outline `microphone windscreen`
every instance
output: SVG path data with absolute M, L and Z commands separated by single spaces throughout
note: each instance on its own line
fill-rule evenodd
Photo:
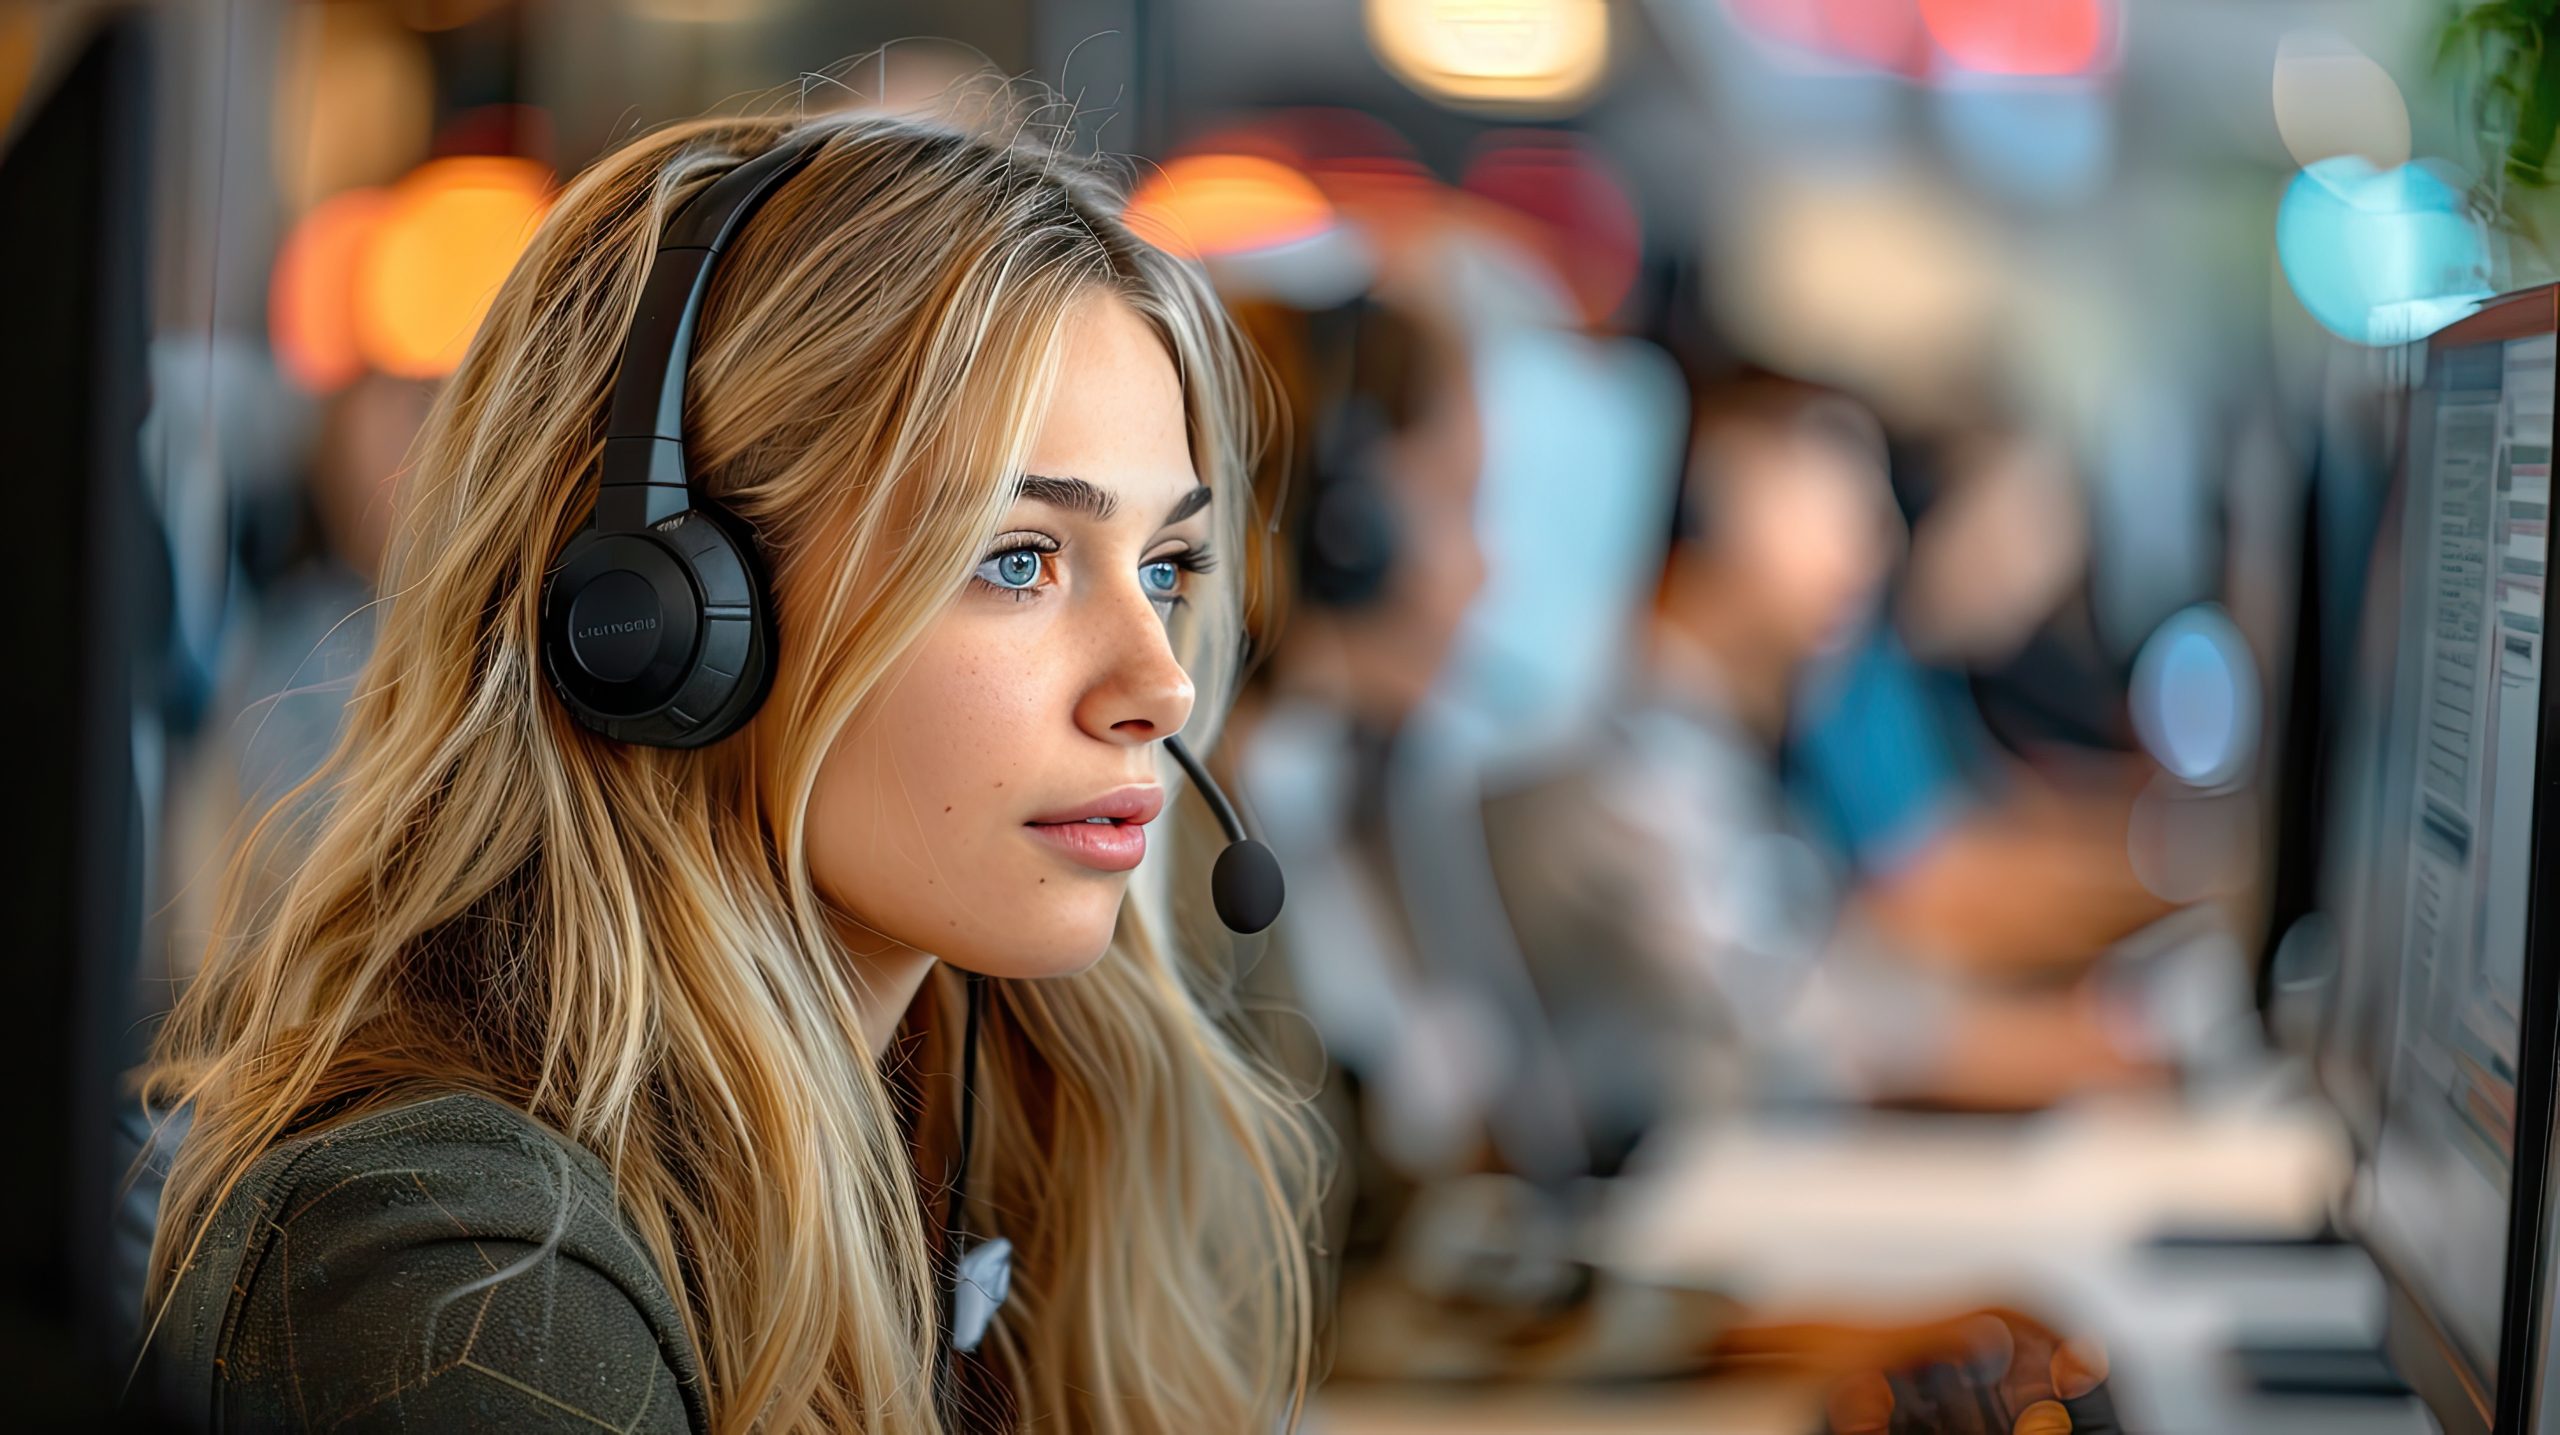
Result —
M 1280 866 L 1269 848 L 1250 838 L 1230 843 L 1217 858 L 1213 868 L 1211 885 L 1214 905 L 1222 921 L 1236 934 L 1254 934 L 1268 927 L 1278 917 L 1284 901 L 1284 884 Z

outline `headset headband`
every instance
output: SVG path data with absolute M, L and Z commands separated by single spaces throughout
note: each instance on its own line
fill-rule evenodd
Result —
M 601 467 L 594 527 L 603 532 L 638 532 L 696 506 L 683 446 L 684 390 L 695 327 L 711 281 L 716 259 L 763 200 L 812 159 L 827 137 L 823 132 L 784 142 L 730 169 L 671 219 L 659 243 L 627 336 L 612 398 Z

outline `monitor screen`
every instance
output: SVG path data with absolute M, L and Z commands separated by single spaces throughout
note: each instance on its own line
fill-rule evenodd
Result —
M 2377 713 L 2369 805 L 2357 829 L 2360 908 L 2350 925 L 2377 1003 L 2365 1014 L 2383 1101 L 2362 1213 L 2366 1237 L 2484 1394 L 2495 1390 L 2506 1297 L 2510 1189 L 2518 1163 L 2518 1086 L 2542 683 L 2555 339 L 2547 333 L 2431 346 L 2413 385 L 2396 541 L 2397 634 L 2387 663 L 2388 693 L 2368 695 Z

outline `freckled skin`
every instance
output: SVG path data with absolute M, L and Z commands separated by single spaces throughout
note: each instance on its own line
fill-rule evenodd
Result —
M 1129 876 L 1081 867 L 1024 828 L 1026 822 L 1153 779 L 1154 747 L 1187 721 L 1195 695 L 1139 574 L 1144 564 L 1206 543 L 1211 525 L 1206 511 L 1167 528 L 1164 515 L 1200 481 L 1192 463 L 1179 383 L 1171 359 L 1146 322 L 1118 298 L 1094 297 L 1069 322 L 1059 383 L 1030 456 L 1030 473 L 1084 479 L 1118 499 L 1109 520 L 1019 500 L 1000 527 L 999 551 L 1025 534 L 1046 535 L 1064 547 L 1042 557 L 1042 579 L 1029 601 L 969 584 L 926 634 L 890 687 L 840 736 L 821 769 L 811 814 L 810 858 L 817 886 L 889 952 L 907 948 L 992 977 L 1031 977 L 1080 970 L 1106 950 Z

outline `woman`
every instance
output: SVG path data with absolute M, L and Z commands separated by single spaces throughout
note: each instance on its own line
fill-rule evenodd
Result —
M 273 902 L 232 910 L 145 1071 L 146 1096 L 194 1112 L 165 1193 L 148 1318 L 179 1397 L 237 1427 L 933 1431 L 1013 1425 L 1085 1431 L 1250 1431 L 1294 1419 L 1306 1386 L 1312 1316 L 1302 1211 L 1318 1180 L 1299 1108 L 1230 1036 L 1211 961 L 1181 961 L 1168 937 L 1197 887 L 1138 864 L 1168 737 L 1208 718 L 1231 677 L 1237 565 L 1259 389 L 1200 277 L 1128 235 L 1099 179 L 1055 155 L 904 119 L 694 121 L 637 140 L 565 188 L 440 399 L 406 486 L 377 649 L 313 800 L 263 821 L 238 871 L 277 841 L 305 854 Z M 738 228 L 717 264 L 692 345 L 682 440 L 694 483 L 752 529 L 778 614 L 770 695 L 737 735 L 689 751 L 616 743 L 577 722 L 543 675 L 542 590 L 590 510 L 621 350 L 661 235 L 717 177 L 786 143 L 815 146 Z M 943 1372 L 941 1231 L 964 1163 L 971 1218 L 1014 1243 L 1012 1288 L 981 1353 Z M 956 1158 L 963 972 L 989 980 L 969 1157 Z

